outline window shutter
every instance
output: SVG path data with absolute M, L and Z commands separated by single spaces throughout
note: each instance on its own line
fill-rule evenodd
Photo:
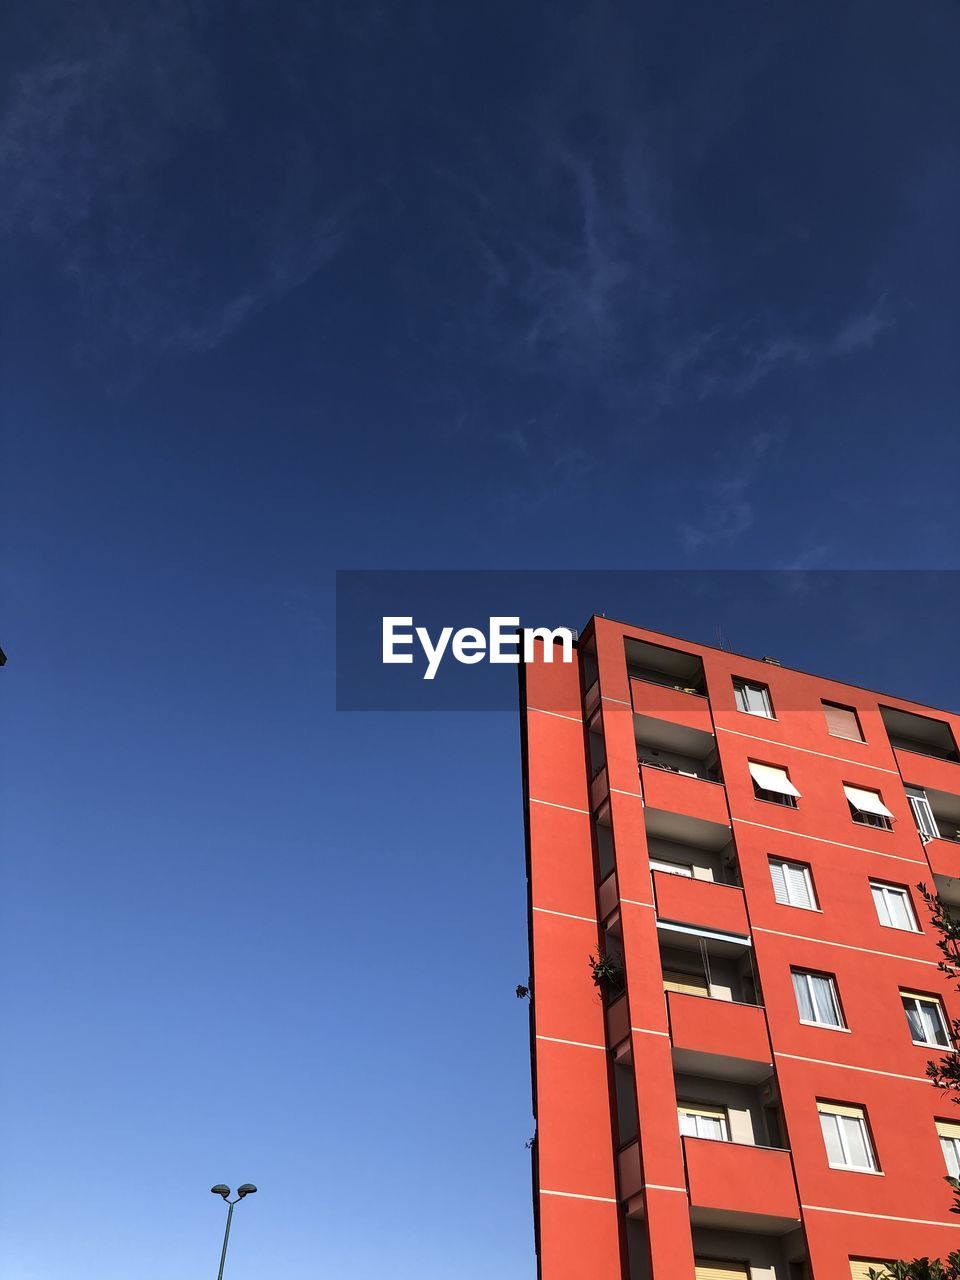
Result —
M 785 875 L 789 884 L 789 899 L 791 903 L 809 908 L 813 905 L 811 901 L 807 877 L 806 868 L 793 864 L 786 864 L 785 869 Z
M 790 780 L 786 771 L 781 767 L 765 765 L 754 761 L 748 761 L 748 767 L 752 778 L 761 789 L 799 798 L 801 794 Z
M 722 1260 L 711 1260 L 703 1259 L 695 1261 L 695 1280 L 749 1280 L 749 1272 L 746 1264 Z
M 864 741 L 855 709 L 824 701 L 822 705 L 824 710 L 828 732 L 832 735 L 854 741 Z
M 726 1121 L 726 1111 L 722 1108 L 712 1105 L 693 1103 L 678 1102 L 678 1111 L 683 1114 L 701 1116 L 722 1121 Z
M 688 994 L 701 995 L 708 995 L 708 985 L 706 979 L 703 975 L 669 970 L 663 970 L 663 984 L 665 990 Z
M 870 1280 L 870 1272 L 871 1268 L 879 1274 L 885 1274 L 886 1262 L 879 1260 L 858 1259 L 850 1258 L 850 1270 L 851 1280 Z
M 790 899 L 786 881 L 786 868 L 784 863 L 779 861 L 770 861 L 770 867 L 776 902 L 783 904 L 790 905 Z
M 848 784 L 843 784 L 843 789 L 847 799 L 857 810 L 893 820 L 894 815 L 883 803 L 879 793 L 855 787 Z
M 946 1138 L 960 1139 L 960 1123 L 940 1121 L 936 1121 L 936 1128 L 939 1135 Z
M 849 1118 L 864 1119 L 865 1113 L 863 1107 L 852 1106 L 848 1104 L 839 1104 L 823 1102 L 818 1102 L 818 1111 L 822 1114 L 836 1115 Z

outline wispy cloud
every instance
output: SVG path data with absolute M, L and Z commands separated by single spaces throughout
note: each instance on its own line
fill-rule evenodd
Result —
M 660 396 L 664 404 L 691 399 L 702 401 L 715 396 L 735 397 L 747 395 L 776 374 L 799 369 L 813 369 L 827 361 L 869 351 L 894 323 L 885 294 L 868 307 L 855 307 L 835 326 L 818 333 L 812 325 L 804 332 L 789 328 L 782 317 L 766 315 L 719 323 L 710 328 L 690 335 L 666 361 Z
M 754 433 L 732 461 L 720 461 L 708 482 L 700 487 L 703 503 L 699 520 L 681 525 L 681 531 L 687 550 L 697 551 L 706 546 L 729 546 L 747 532 L 754 523 L 755 515 L 752 492 L 766 466 L 786 440 L 787 432 L 783 426 Z
M 325 196 L 313 156 L 305 154 L 302 138 L 284 137 L 278 156 L 250 148 L 243 160 L 253 171 L 250 175 L 222 160 L 230 147 L 220 74 L 202 48 L 203 6 L 182 1 L 131 0 L 120 12 L 94 3 L 59 30 L 48 59 L 22 69 L 12 80 L 0 126 L 0 232 L 12 245 L 24 236 L 42 241 L 49 259 L 73 284 L 87 313 L 91 345 L 118 341 L 154 353 L 171 348 L 208 349 L 223 341 L 265 306 L 302 284 L 340 249 L 346 232 L 343 206 Z

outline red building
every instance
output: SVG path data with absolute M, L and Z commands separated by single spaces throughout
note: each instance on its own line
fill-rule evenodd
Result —
M 521 669 L 532 986 L 531 1007 L 535 1112 L 534 1199 L 541 1280 L 849 1280 L 890 1259 L 960 1250 L 960 1224 L 945 1175 L 960 1172 L 960 1111 L 925 1079 L 926 1063 L 950 1047 L 948 1019 L 960 1013 L 960 998 L 937 969 L 938 951 L 918 881 L 960 905 L 960 717 L 884 695 L 595 617 L 581 636 L 574 664 L 538 661 Z M 604 960 L 607 976 L 596 986 L 589 958 Z

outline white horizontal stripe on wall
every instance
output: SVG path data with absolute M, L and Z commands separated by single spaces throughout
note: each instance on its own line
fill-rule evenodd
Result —
M 529 712 L 534 712 L 558 718 L 569 720 L 582 725 L 583 721 L 582 717 L 577 717 L 551 711 L 537 707 L 529 706 L 525 709 Z
M 871 955 L 928 966 L 938 967 L 938 962 L 902 954 L 892 953 L 838 942 L 828 939 L 807 936 L 758 926 L 753 926 L 753 933 L 763 933 L 808 942 L 812 942 Z
M 614 1204 L 618 1203 L 615 1198 L 590 1195 L 540 1188 L 538 1193 L 542 1195 L 557 1196 L 567 1198 L 574 1198 L 582 1200 Z
M 841 757 L 828 753 L 793 745 L 789 743 L 769 739 L 722 726 L 717 726 L 717 730 L 786 749 L 833 760 L 860 768 L 868 768 L 878 771 L 899 776 L 897 770 L 846 757 Z

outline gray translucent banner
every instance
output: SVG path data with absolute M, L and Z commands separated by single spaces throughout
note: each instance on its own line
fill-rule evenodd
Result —
M 960 705 L 960 678 L 956 643 L 960 630 L 960 574 L 956 571 L 752 571 L 388 571 L 346 570 L 337 572 L 337 709 L 353 711 L 516 711 L 518 666 L 488 660 L 491 619 L 519 619 L 520 626 L 582 630 L 593 613 L 675 637 L 757 658 L 770 655 L 786 666 L 947 709 Z M 412 662 L 384 662 L 384 619 L 411 619 L 391 624 L 393 656 L 410 655 Z M 510 651 L 502 636 L 501 652 Z

